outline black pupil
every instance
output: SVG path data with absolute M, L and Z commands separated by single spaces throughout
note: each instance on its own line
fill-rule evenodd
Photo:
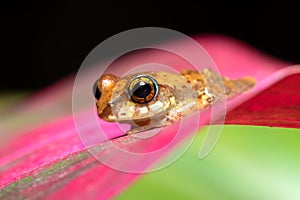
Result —
M 146 98 L 151 92 L 151 88 L 150 84 L 143 82 L 139 82 L 141 83 L 138 83 L 134 86 L 133 91 L 134 91 L 133 93 L 136 97 L 141 98 Z
M 99 90 L 97 86 L 98 80 L 94 83 L 93 87 L 93 91 L 95 98 L 99 100 L 101 96 L 101 92 Z

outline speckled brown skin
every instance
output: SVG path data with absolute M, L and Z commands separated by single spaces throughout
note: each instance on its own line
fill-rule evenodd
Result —
M 188 83 L 192 85 L 193 89 L 198 92 L 198 106 L 200 109 L 205 108 L 211 105 L 215 102 L 221 99 L 227 98 L 231 98 L 253 87 L 256 82 L 254 78 L 250 77 L 244 77 L 240 79 L 235 80 L 231 80 L 228 78 L 220 76 L 211 70 L 206 68 L 199 72 L 191 70 L 184 70 L 180 73 L 186 79 Z
M 254 86 L 256 81 L 250 77 L 243 78 L 236 80 L 231 80 L 220 76 L 209 69 L 204 69 L 199 72 L 190 70 L 184 70 L 179 74 L 160 71 L 158 72 L 147 72 L 136 74 L 131 74 L 120 78 L 110 74 L 105 74 L 101 76 L 98 82 L 98 88 L 101 93 L 101 97 L 97 102 L 98 114 L 100 118 L 106 121 L 125 123 L 131 124 L 131 130 L 127 132 L 129 134 L 144 131 L 155 128 L 169 125 L 180 119 L 180 118 L 200 109 L 201 110 L 226 97 L 233 97 Z M 149 102 L 145 103 L 138 103 L 131 100 L 127 89 L 130 81 L 139 75 L 143 75 L 151 77 L 157 81 L 159 90 L 157 96 Z

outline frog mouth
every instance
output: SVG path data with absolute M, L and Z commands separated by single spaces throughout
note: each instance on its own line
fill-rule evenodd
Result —
M 158 113 L 152 115 L 138 116 L 133 116 L 129 117 L 128 115 L 126 118 L 127 113 L 123 113 L 119 114 L 114 112 L 111 106 L 108 104 L 107 106 L 103 108 L 102 112 L 99 114 L 100 118 L 104 120 L 104 121 L 111 122 L 125 123 L 132 124 L 133 122 L 136 123 L 147 123 L 144 121 L 157 121 L 166 117 L 167 115 L 166 111 L 162 111 Z

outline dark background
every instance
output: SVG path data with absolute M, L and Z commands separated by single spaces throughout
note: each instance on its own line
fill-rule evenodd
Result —
M 31 3 L 24 1 L 6 1 L 1 3 L 1 53 L 2 57 L 0 86 L 0 90 L 21 89 L 39 89 L 54 82 L 71 73 L 76 73 L 82 62 L 89 52 L 102 41 L 111 36 L 127 29 L 148 26 L 155 26 L 173 29 L 186 34 L 213 33 L 224 34 L 245 41 L 258 49 L 276 57 L 300 64 L 300 56 L 299 6 L 288 1 L 265 3 L 252 1 L 248 2 L 240 1 L 225 1 L 221 2 L 211 1 L 199 1 L 198 3 L 176 2 L 167 3 L 150 1 L 140 1 L 136 3 L 108 1 L 66 1 Z

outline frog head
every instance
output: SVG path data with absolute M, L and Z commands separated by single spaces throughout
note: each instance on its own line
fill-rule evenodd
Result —
M 100 94 L 97 103 L 98 114 L 100 118 L 106 121 L 113 122 L 129 123 L 133 121 L 134 123 L 143 125 L 155 121 L 154 119 L 158 119 L 160 120 L 165 119 L 170 112 L 175 112 L 186 100 L 186 96 L 191 96 L 190 88 L 186 85 L 186 80 L 181 75 L 165 72 L 146 72 L 127 75 L 121 78 L 111 74 L 103 74 L 97 82 L 97 89 Z

